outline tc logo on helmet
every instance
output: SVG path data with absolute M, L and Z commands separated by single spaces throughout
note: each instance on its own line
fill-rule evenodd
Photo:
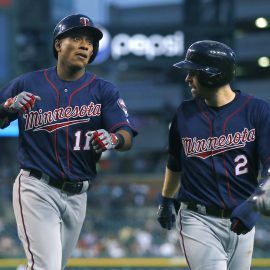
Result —
M 84 17 L 80 17 L 80 24 L 81 24 L 85 26 L 90 26 L 90 20 L 88 18 Z

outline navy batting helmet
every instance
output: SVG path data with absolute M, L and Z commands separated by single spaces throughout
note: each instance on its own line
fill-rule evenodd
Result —
M 80 29 L 84 29 L 93 35 L 94 40 L 93 45 L 93 53 L 89 61 L 90 64 L 95 58 L 98 52 L 99 44 L 99 40 L 101 40 L 103 36 L 103 33 L 96 27 L 95 26 L 91 19 L 87 16 L 82 14 L 73 14 L 64 18 L 59 22 L 57 24 L 53 32 L 53 50 L 54 56 L 57 60 L 58 54 L 56 50 L 54 45 L 56 39 L 61 39 L 64 35 L 65 34 L 72 30 Z
M 234 79 L 235 71 L 235 54 L 232 49 L 228 46 L 222 43 L 216 41 L 208 40 L 204 40 L 193 43 L 188 49 L 186 55 L 185 60 L 178 63 L 174 64 L 175 67 L 184 69 L 192 71 L 199 71 L 198 79 L 202 86 L 206 86 L 210 88 L 214 88 L 225 85 Z

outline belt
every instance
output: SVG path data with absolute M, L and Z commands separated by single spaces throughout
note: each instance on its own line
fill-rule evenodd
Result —
M 91 186 L 92 185 L 90 181 L 69 181 L 63 178 L 56 179 L 49 176 L 40 171 L 32 169 L 30 170 L 26 170 L 29 171 L 29 176 L 32 176 L 40 180 L 44 181 L 49 185 L 56 188 L 61 190 L 63 192 L 71 194 L 80 194 L 90 190 Z
M 201 214 L 204 215 L 215 216 L 213 217 L 223 218 L 227 219 L 231 217 L 232 211 L 233 210 L 228 209 L 224 209 L 218 208 L 211 206 L 206 206 L 192 202 L 184 203 L 182 201 L 181 206 L 184 206 L 184 209 L 187 209 Z

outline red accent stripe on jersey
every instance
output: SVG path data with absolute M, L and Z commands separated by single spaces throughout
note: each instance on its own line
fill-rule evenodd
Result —
M 198 105 L 198 106 L 200 110 L 202 115 L 207 121 L 209 125 L 209 131 L 210 129 L 209 136 L 212 137 L 213 128 L 212 127 L 212 122 L 210 118 L 202 105 L 204 104 L 200 101 L 199 101 L 195 103 Z
M 50 133 L 60 128 L 73 125 L 79 123 L 88 122 L 91 120 L 86 118 L 87 119 L 81 119 L 69 121 L 68 119 L 68 121 L 54 124 L 43 126 L 33 130 L 33 131 L 37 131 L 42 130 L 46 131 Z
M 59 160 L 57 149 L 57 131 L 55 131 L 54 134 L 54 150 L 57 163 L 58 168 L 59 168 L 61 176 L 62 176 L 63 179 L 64 177 L 64 173 L 62 169 L 61 170 L 61 166 Z M 56 108 L 59 108 L 60 98 L 60 93 L 59 91 L 56 87 L 50 80 L 48 77 L 47 72 L 48 71 L 44 70 L 44 75 L 46 79 L 56 93 L 57 95 L 57 101 Z
M 227 124 L 232 117 L 234 116 L 245 107 L 252 97 L 253 96 L 248 96 L 244 102 L 243 103 L 241 107 L 237 107 L 239 108 L 233 112 L 228 116 L 224 122 L 223 130 L 223 134 L 226 130 Z
M 212 121 L 211 121 L 210 117 L 209 117 L 207 112 L 205 112 L 205 110 L 202 105 L 206 106 L 205 104 L 199 101 L 197 104 L 198 106 L 201 111 L 202 116 L 205 118 L 209 125 L 209 136 L 212 137 L 213 131 Z M 218 181 L 216 181 L 217 185 L 217 191 L 220 196 L 219 200 L 221 205 L 221 208 L 226 208 L 225 202 L 220 194 L 219 188 L 218 185 Z M 214 175 L 216 175 L 216 172 L 214 166 L 213 159 L 211 159 L 212 169 L 213 176 Z
M 23 227 L 23 228 L 25 235 L 27 243 L 27 248 L 31 256 L 32 263 L 31 268 L 31 270 L 35 269 L 34 268 L 35 263 L 33 254 L 30 247 L 30 243 L 29 238 L 27 233 L 24 219 L 22 206 L 21 193 L 21 174 L 19 177 L 18 183 L 19 182 L 18 192 L 19 202 L 20 211 Z
M 233 198 L 231 191 L 231 187 L 229 179 L 228 169 L 227 168 L 226 160 L 223 156 L 223 164 L 225 172 L 226 178 L 227 191 L 230 199 L 233 203 L 235 205 L 237 205 L 237 202 L 235 198 Z
M 71 94 L 69 98 L 68 105 L 69 106 L 71 106 L 71 101 L 74 95 L 78 93 L 79 91 L 83 89 L 90 84 L 96 79 L 96 74 L 94 74 L 92 78 L 87 82 L 78 88 L 74 90 Z M 67 126 L 66 129 L 66 153 L 68 169 L 69 173 L 72 174 L 71 171 L 70 159 L 69 150 L 68 132 L 69 130 Z M 68 120 L 69 122 L 69 119 Z
M 223 153 L 230 150 L 240 148 L 244 146 L 244 144 L 240 144 L 240 145 L 233 146 L 219 149 L 217 150 L 210 150 L 205 152 L 201 152 L 194 154 L 187 154 L 188 157 L 198 157 L 204 159 L 208 158 L 208 157 L 217 155 L 221 153 Z
M 188 259 L 187 256 L 186 250 L 184 242 L 184 237 L 182 231 L 183 231 L 182 218 L 182 210 L 179 211 L 180 224 L 180 228 L 179 233 L 182 240 L 183 252 L 187 263 L 190 270 L 191 270 L 191 267 Z
M 252 96 L 248 96 L 244 101 L 241 107 L 239 107 L 226 118 L 224 122 L 223 129 L 223 134 L 225 134 L 228 122 L 239 112 L 245 107 L 252 98 Z M 223 158 L 223 163 L 226 177 L 227 189 L 228 195 L 230 200 L 236 205 L 237 205 L 237 200 L 232 196 L 231 187 L 229 179 L 229 175 L 225 158 Z

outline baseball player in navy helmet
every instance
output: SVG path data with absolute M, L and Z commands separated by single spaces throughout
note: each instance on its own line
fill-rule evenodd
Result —
M 86 212 L 87 191 L 90 190 L 96 175 L 96 164 L 104 151 L 114 150 L 125 151 L 131 148 L 133 138 L 137 133 L 133 126 L 125 104 L 116 87 L 111 83 L 86 70 L 86 66 L 94 60 L 98 52 L 99 43 L 103 35 L 88 16 L 81 14 L 73 14 L 62 19 L 56 26 L 53 32 L 53 53 L 58 63 L 53 67 L 24 74 L 16 78 L 6 85 L 0 93 L 0 123 L 2 128 L 7 127 L 11 121 L 18 118 L 19 130 L 19 143 L 18 158 L 21 169 L 14 183 L 13 196 L 13 203 L 19 236 L 23 244 L 28 263 L 26 269 L 45 270 L 59 270 L 64 268 L 77 242 L 82 227 Z
M 168 158 L 160 203 L 157 214 L 158 221 L 162 227 L 169 230 L 173 228 L 175 219 L 174 210 L 174 200 L 180 201 L 180 209 L 177 216 L 177 227 L 182 251 L 185 256 L 189 269 L 196 270 L 249 270 L 251 264 L 255 230 L 254 226 L 260 215 L 254 208 L 254 203 L 248 198 L 260 187 L 259 183 L 265 179 L 270 163 L 270 147 L 265 147 L 270 136 L 270 111 L 269 104 L 265 101 L 231 88 L 231 82 L 234 78 L 236 65 L 235 54 L 230 47 L 220 42 L 208 40 L 203 40 L 194 43 L 188 48 L 185 59 L 173 66 L 187 72 L 186 81 L 191 90 L 193 98 L 182 102 L 174 115 L 169 132 L 169 145 Z

